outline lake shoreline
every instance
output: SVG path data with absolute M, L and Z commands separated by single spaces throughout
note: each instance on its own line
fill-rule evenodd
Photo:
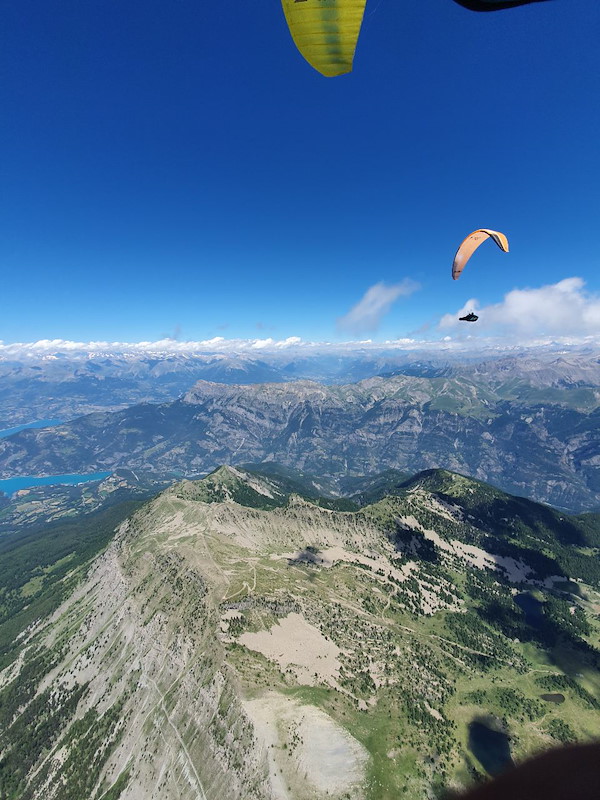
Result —
M 8 437 L 27 429 L 39 429 L 51 427 L 55 427 L 59 425 L 64 424 L 65 420 L 59 419 L 44 419 L 11 427 L 6 429 L 0 430 L 0 439 Z
M 18 491 L 39 486 L 56 485 L 75 485 L 103 480 L 111 475 L 113 471 L 104 471 L 102 472 L 80 474 L 65 474 L 45 476 L 19 476 L 12 478 L 0 480 L 0 492 L 11 497 Z

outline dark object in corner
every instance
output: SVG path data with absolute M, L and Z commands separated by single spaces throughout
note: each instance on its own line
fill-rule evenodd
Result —
M 508 771 L 494 780 L 461 796 L 461 800 L 598 800 L 600 796 L 600 743 L 595 744 L 568 746 L 548 751 Z

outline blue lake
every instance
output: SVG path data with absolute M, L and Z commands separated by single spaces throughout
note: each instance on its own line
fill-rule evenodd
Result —
M 22 430 L 29 429 L 50 427 L 62 424 L 65 421 L 57 419 L 48 419 L 46 420 L 40 420 L 33 422 L 16 426 L 8 429 L 0 430 L 0 438 L 4 438 L 19 432 Z
M 514 602 L 520 607 L 523 612 L 526 623 L 535 628 L 541 628 L 544 622 L 544 616 L 543 603 L 535 598 L 531 593 L 520 593 L 514 597 Z
M 58 484 L 66 484 L 73 485 L 100 480 L 112 475 L 110 471 L 85 474 L 70 474 L 46 476 L 42 477 L 30 476 L 21 476 L 4 480 L 0 480 L 0 492 L 10 495 L 19 490 L 38 486 Z
M 472 721 L 468 727 L 469 736 L 468 740 L 469 748 L 484 768 L 490 775 L 495 776 L 501 773 L 509 767 L 514 765 L 511 755 L 509 738 L 506 733 L 492 729 L 483 722 Z

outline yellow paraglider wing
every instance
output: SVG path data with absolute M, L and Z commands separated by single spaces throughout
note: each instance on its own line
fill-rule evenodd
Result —
M 487 229 L 478 229 L 465 238 L 459 247 L 453 261 L 452 270 L 452 277 L 454 280 L 458 279 L 470 257 L 479 246 L 489 238 L 492 238 L 501 250 L 508 253 L 509 247 L 507 238 L 503 233 Z
M 357 41 L 363 17 L 366 0 L 282 0 L 282 5 L 291 34 L 298 49 L 305 59 L 320 73 L 329 77 L 340 75 L 351 71 Z

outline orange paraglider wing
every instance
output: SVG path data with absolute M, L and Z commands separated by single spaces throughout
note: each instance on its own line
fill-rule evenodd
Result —
M 503 233 L 489 229 L 478 229 L 465 238 L 459 247 L 454 258 L 452 269 L 452 277 L 454 280 L 458 279 L 468 261 L 476 249 L 485 241 L 491 237 L 502 251 L 509 252 L 509 247 L 507 238 Z

